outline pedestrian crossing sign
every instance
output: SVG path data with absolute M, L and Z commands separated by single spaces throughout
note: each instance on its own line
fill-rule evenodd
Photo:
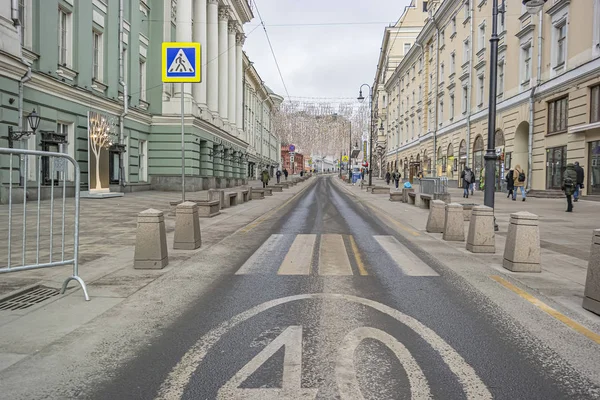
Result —
M 167 82 L 186 83 L 190 82 L 194 83 L 201 82 L 201 47 L 200 43 L 186 42 L 162 42 L 162 81 Z

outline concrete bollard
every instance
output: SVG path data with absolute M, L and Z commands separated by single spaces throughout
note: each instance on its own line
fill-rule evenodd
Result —
M 464 228 L 464 219 L 463 214 L 462 205 L 457 203 L 450 203 L 445 206 L 445 220 L 444 225 L 443 240 L 448 241 L 465 241 Z
M 541 272 L 541 258 L 538 219 L 537 215 L 527 212 L 519 212 L 511 214 L 510 220 L 504 253 L 503 267 L 514 272 Z
M 190 250 L 194 250 L 201 247 L 201 236 L 198 211 L 198 206 L 192 202 L 185 202 L 178 205 L 176 211 L 176 221 L 173 249 Z
M 134 256 L 134 269 L 163 269 L 168 263 L 168 255 L 164 217 L 163 212 L 155 209 L 149 209 L 138 213 L 135 251 Z
M 430 233 L 444 233 L 445 215 L 445 203 L 440 200 L 432 200 L 430 207 L 430 211 L 426 227 L 426 231 Z
M 402 188 L 402 194 L 403 202 L 405 203 L 409 203 L 409 193 L 414 192 L 414 189 L 412 188 Z
M 495 242 L 494 219 L 494 212 L 492 208 L 485 206 L 476 206 L 472 208 L 472 214 L 470 220 L 467 238 L 466 249 L 471 252 L 476 253 L 495 253 Z
M 600 315 L 600 229 L 596 229 L 593 236 L 591 252 L 589 261 L 584 294 L 583 307 L 584 308 L 596 314 Z
M 420 208 L 424 207 L 423 206 L 423 201 L 421 198 L 421 194 L 419 193 L 415 193 L 414 202 L 415 207 Z

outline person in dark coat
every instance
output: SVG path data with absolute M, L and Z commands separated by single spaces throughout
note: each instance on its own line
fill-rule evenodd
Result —
M 287 169 L 284 168 L 283 173 L 286 181 L 287 181 L 288 175 L 289 174 Z
M 469 194 L 469 190 L 471 185 L 474 181 L 475 180 L 475 176 L 473 172 L 470 167 L 467 166 L 462 172 L 461 174 L 461 178 L 463 181 L 463 198 L 468 198 Z
M 562 189 L 565 193 L 567 200 L 567 204 L 568 208 L 567 208 L 566 212 L 573 212 L 572 196 L 575 192 L 575 190 L 577 179 L 577 173 L 574 164 L 570 163 L 566 167 L 563 178 Z
M 511 170 L 509 170 L 506 176 L 505 180 L 507 184 L 507 192 L 508 190 L 507 198 L 511 197 L 514 193 L 514 182 L 515 184 L 514 177 L 514 172 L 511 168 Z
M 580 190 L 584 188 L 584 169 L 580 166 L 579 162 L 575 162 L 574 165 L 574 169 L 577 175 L 577 180 L 574 193 L 574 201 L 577 202 L 579 197 L 580 197 Z
M 280 182 L 281 172 L 279 169 L 276 173 L 276 177 L 278 185 Z
M 388 186 L 390 184 L 391 176 L 390 172 L 388 170 L 385 175 L 385 180 Z

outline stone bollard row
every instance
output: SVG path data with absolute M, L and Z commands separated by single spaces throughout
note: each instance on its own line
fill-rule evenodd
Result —
M 185 202 L 178 205 L 176 209 L 176 223 L 173 248 L 175 249 L 188 250 L 194 250 L 201 247 L 201 235 L 198 211 L 198 206 L 192 202 Z
M 537 215 L 527 212 L 519 212 L 511 214 L 504 254 L 503 264 L 504 268 L 514 272 L 541 272 L 541 259 L 539 229 L 538 223 L 539 219 Z
M 595 229 L 593 235 L 591 252 L 589 261 L 585 287 L 583 305 L 582 303 L 583 308 L 596 314 L 600 315 L 600 229 Z

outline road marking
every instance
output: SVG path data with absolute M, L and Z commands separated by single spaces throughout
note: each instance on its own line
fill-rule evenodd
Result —
M 299 234 L 296 237 L 289 250 L 278 271 L 278 275 L 309 275 L 311 268 L 313 252 L 317 235 L 315 234 Z
M 295 399 L 316 399 L 318 389 L 302 389 L 301 384 L 302 360 L 302 326 L 290 326 L 270 343 L 266 347 L 241 369 L 219 390 L 217 398 L 225 400 L 232 399 L 251 399 L 264 400 Z M 282 347 L 284 347 L 282 389 L 272 388 L 238 388 Z
M 379 244 L 383 248 L 402 271 L 405 275 L 412 276 L 439 276 L 438 273 L 426 264 L 405 246 L 398 241 L 394 236 L 374 236 L 374 238 Z
M 281 247 L 283 242 L 285 241 L 286 235 L 280 234 L 272 234 L 261 246 L 242 266 L 236 273 L 236 275 L 241 275 L 261 273 L 264 266 L 268 264 L 274 253 L 277 249 Z
M 354 366 L 354 354 L 356 349 L 363 340 L 368 339 L 373 339 L 379 341 L 391 350 L 399 360 L 408 378 L 411 392 L 411 399 L 418 400 L 427 400 L 432 398 L 428 382 L 421 368 L 406 347 L 392 336 L 385 332 L 378 329 L 367 327 L 361 327 L 350 332 L 344 339 L 340 348 L 335 370 L 339 393 L 342 400 L 362 400 L 364 397 L 361 392 L 359 383 L 356 376 L 356 370 Z
M 556 319 L 560 321 L 572 329 L 580 333 L 600 345 L 600 336 L 551 307 L 541 301 L 533 296 L 497 275 L 493 275 L 491 278 L 531 303 Z
M 366 306 L 388 315 L 411 329 L 431 346 L 439 355 L 461 384 L 465 393 L 466 398 L 470 400 L 492 400 L 492 395 L 471 366 L 446 342 L 432 330 L 416 319 L 386 305 L 367 299 L 344 294 L 314 293 L 286 297 L 272 300 L 261 304 L 239 314 L 215 327 L 197 341 L 186 353 L 179 362 L 171 371 L 159 389 L 157 399 L 164 400 L 180 400 L 192 376 L 213 346 L 231 329 L 263 312 L 284 304 L 297 301 L 316 299 L 324 300 L 352 302 Z
M 377 214 L 384 223 L 390 222 L 396 226 L 400 229 L 412 235 L 416 237 L 422 236 L 418 232 L 410 228 L 396 220 L 391 218 L 382 211 L 375 207 L 363 201 L 359 201 L 363 204 Z
M 319 256 L 318 273 L 323 276 L 330 275 L 336 276 L 353 275 L 353 273 L 342 235 L 336 234 L 322 234 L 321 237 L 319 249 Z
M 368 274 L 361 257 L 360 254 L 358 247 L 354 238 L 351 234 L 349 238 L 351 246 L 357 265 L 359 272 L 359 274 L 363 276 L 367 276 Z
M 308 188 L 311 187 L 312 183 L 317 180 L 313 180 L 299 191 L 296 193 L 289 199 L 281 205 L 275 208 L 264 214 L 253 222 L 248 225 L 240 230 L 241 233 L 247 233 L 259 225 L 267 219 L 285 207 L 295 199 Z

